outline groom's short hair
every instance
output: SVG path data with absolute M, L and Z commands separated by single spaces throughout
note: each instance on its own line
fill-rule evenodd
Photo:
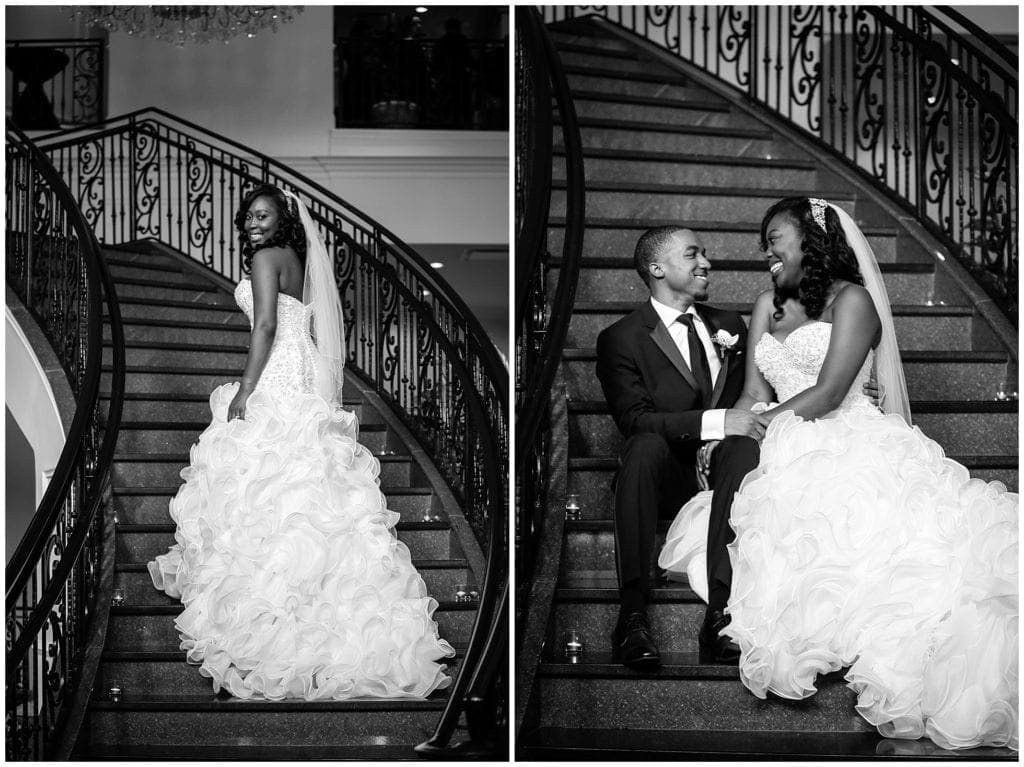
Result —
M 657 261 L 666 245 L 676 233 L 688 229 L 681 225 L 666 225 L 649 229 L 642 234 L 637 243 L 634 253 L 634 267 L 642 280 L 649 288 L 651 278 L 649 268 L 652 263 Z

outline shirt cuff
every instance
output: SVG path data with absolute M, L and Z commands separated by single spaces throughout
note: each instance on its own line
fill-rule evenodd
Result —
M 713 409 L 704 411 L 701 421 L 701 440 L 705 441 L 720 440 L 725 438 L 725 419 L 726 409 Z

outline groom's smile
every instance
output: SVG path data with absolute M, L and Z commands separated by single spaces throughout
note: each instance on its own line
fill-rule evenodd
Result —
M 691 230 L 683 229 L 674 233 L 657 258 L 650 266 L 652 296 L 673 305 L 681 301 L 682 309 L 696 301 L 704 301 L 708 299 L 711 265 L 699 236 Z

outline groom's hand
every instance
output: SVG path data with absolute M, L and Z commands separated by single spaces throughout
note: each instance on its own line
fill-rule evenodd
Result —
M 727 409 L 725 413 L 724 432 L 726 436 L 747 436 L 761 442 L 765 434 L 765 426 L 758 420 L 758 415 L 749 410 L 737 409 Z

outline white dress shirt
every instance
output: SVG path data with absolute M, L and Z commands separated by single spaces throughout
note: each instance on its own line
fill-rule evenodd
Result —
M 687 325 L 677 321 L 682 312 L 651 297 L 651 304 L 668 331 L 687 366 L 691 367 Z M 722 366 L 708 329 L 692 304 L 685 312 L 694 316 L 693 326 L 701 343 L 704 347 L 713 387 L 716 382 Z M 701 422 L 701 438 L 704 441 L 724 439 L 725 409 L 713 409 L 704 411 Z

